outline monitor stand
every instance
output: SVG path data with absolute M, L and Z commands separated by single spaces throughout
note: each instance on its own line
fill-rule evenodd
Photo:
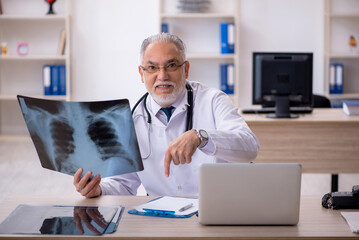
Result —
M 291 114 L 290 111 L 290 106 L 289 95 L 277 95 L 275 96 L 276 100 L 275 109 L 275 113 L 273 114 L 268 114 L 267 117 L 270 118 L 296 118 L 300 117 L 296 114 Z

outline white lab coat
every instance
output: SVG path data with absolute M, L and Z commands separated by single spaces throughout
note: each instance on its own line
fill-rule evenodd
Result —
M 197 82 L 189 82 L 193 90 L 193 129 L 205 129 L 209 136 L 209 143 L 201 150 L 197 149 L 193 156 L 191 164 L 177 165 L 171 163 L 169 179 L 164 176 L 164 155 L 169 143 L 184 133 L 186 128 L 187 102 L 187 91 L 182 95 L 184 96 L 172 105 L 176 107 L 168 124 L 166 118 L 160 107 L 149 95 L 146 102 L 153 123 L 147 124 L 147 114 L 144 109 L 142 101 L 135 111 L 133 117 L 139 145 L 144 166 L 144 170 L 140 172 L 121 175 L 102 179 L 100 186 L 104 195 L 110 194 L 115 195 L 135 195 L 141 182 L 149 195 L 190 196 L 198 196 L 198 168 L 201 163 L 234 162 L 249 162 L 255 159 L 259 150 L 259 142 L 249 128 L 228 96 L 217 89 L 207 87 Z

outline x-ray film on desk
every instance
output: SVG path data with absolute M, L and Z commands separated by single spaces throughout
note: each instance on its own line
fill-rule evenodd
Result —
M 92 206 L 40 206 L 20 204 L 0 223 L 0 234 L 19 234 L 64 235 L 100 235 L 115 232 L 119 223 L 124 208 L 120 206 L 116 207 L 110 207 L 102 206 L 98 207 Z
M 29 132 L 43 167 L 52 170 L 72 175 L 80 168 L 84 169 L 83 175 L 88 171 L 92 171 L 94 176 L 99 173 L 103 177 L 105 177 L 144 170 L 128 100 L 127 99 L 106 101 L 84 102 L 77 102 L 50 100 L 34 98 L 22 96 L 18 96 L 18 100 Z

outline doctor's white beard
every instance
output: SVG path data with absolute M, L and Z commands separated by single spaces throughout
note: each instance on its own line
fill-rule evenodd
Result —
M 185 86 L 185 82 L 182 84 L 180 84 L 178 85 L 172 82 L 166 81 L 157 81 L 153 86 L 152 90 L 148 92 L 150 92 L 151 96 L 154 100 L 155 102 L 161 106 L 169 106 L 171 105 L 180 97 L 184 90 Z M 159 95 L 156 94 L 155 91 L 156 86 L 160 86 L 158 85 L 169 85 L 173 86 L 173 90 L 171 94 Z

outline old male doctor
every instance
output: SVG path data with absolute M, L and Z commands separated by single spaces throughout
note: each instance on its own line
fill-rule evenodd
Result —
M 259 144 L 256 137 L 249 128 L 228 96 L 219 90 L 207 87 L 201 83 L 188 80 L 190 64 L 186 59 L 185 47 L 181 39 L 174 35 L 166 33 L 151 36 L 143 41 L 141 48 L 141 64 L 138 69 L 142 80 L 150 94 L 145 99 L 141 100 L 133 114 L 133 118 L 144 167 L 144 171 L 105 178 L 101 179 L 98 174 L 90 180 L 92 172 L 87 172 L 81 179 L 82 169 L 78 170 L 74 177 L 74 184 L 78 192 L 89 198 L 101 195 L 136 195 L 138 187 L 142 184 L 149 195 L 192 196 L 198 195 L 198 182 L 199 164 L 204 163 L 250 162 L 255 159 L 259 150 Z M 192 121 L 187 119 L 192 117 Z

